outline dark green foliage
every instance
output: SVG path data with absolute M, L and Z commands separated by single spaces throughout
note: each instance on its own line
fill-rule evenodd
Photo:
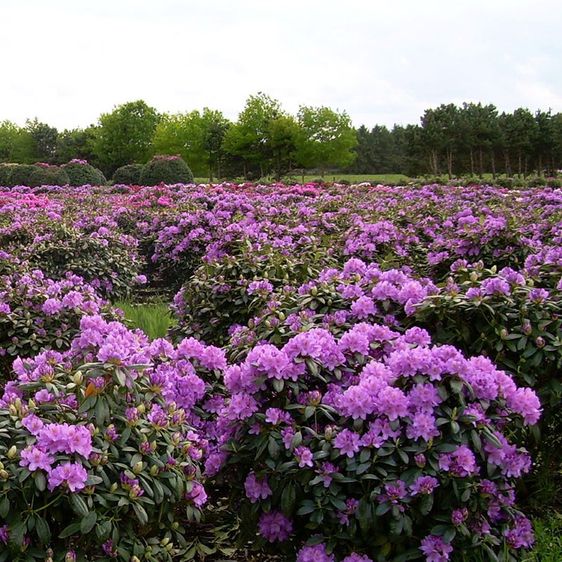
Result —
M 13 169 L 19 165 L 15 164 L 5 163 L 0 163 L 0 187 L 2 186 L 6 187 L 11 185 L 10 181 Z
M 114 172 L 113 177 L 113 184 L 136 185 L 140 185 L 141 181 L 141 176 L 144 166 L 141 164 L 129 164 L 119 168 Z
M 68 175 L 64 169 L 56 166 L 50 166 L 46 167 L 40 166 L 35 166 L 35 169 L 29 177 L 28 184 L 31 187 L 35 187 L 45 185 L 68 185 L 70 181 Z
M 92 185 L 102 185 L 106 183 L 106 178 L 100 170 L 86 163 L 84 164 L 76 162 L 70 162 L 63 166 L 64 170 L 68 175 L 69 179 L 69 185 L 73 186 Z
M 7 179 L 8 183 L 5 185 L 12 187 L 12 186 L 25 185 L 25 186 L 30 185 L 30 179 L 33 173 L 37 171 L 38 167 L 33 165 L 23 164 L 20 164 L 12 166 L 10 175 Z
M 176 156 L 156 156 L 144 166 L 141 176 L 141 184 L 149 186 L 157 185 L 161 183 L 170 184 L 183 183 L 185 184 L 193 182 L 193 175 L 191 171 L 184 160 Z

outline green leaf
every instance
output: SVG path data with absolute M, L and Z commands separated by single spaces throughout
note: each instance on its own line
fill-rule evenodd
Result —
M 76 522 L 69 525 L 64 529 L 63 529 L 59 535 L 59 538 L 66 538 L 75 534 L 79 532 L 80 530 L 80 522 Z
M 80 495 L 76 494 L 70 494 L 70 502 L 75 513 L 83 517 L 84 517 L 90 512 L 84 500 Z
M 148 522 L 148 516 L 146 512 L 143 507 L 139 504 L 135 503 L 132 503 L 135 513 L 138 520 L 141 525 L 146 525 Z
M 47 545 L 51 538 L 51 532 L 48 524 L 46 520 L 41 517 L 36 517 L 35 528 L 38 537 L 42 544 Z
M 0 517 L 5 519 L 10 509 L 10 503 L 7 495 L 5 495 L 0 502 Z
M 35 484 L 38 490 L 42 492 L 45 491 L 46 487 L 46 480 L 45 475 L 42 473 L 44 472 L 36 471 L 34 475 Z
M 293 512 L 296 499 L 296 491 L 294 483 L 289 483 L 284 489 L 281 496 L 281 506 L 282 510 L 285 515 L 290 516 Z
M 81 533 L 84 535 L 90 533 L 96 523 L 97 519 L 97 512 L 93 511 L 87 514 L 81 521 L 80 526 Z

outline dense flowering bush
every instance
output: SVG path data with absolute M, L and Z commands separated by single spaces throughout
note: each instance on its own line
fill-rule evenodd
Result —
M 126 296 L 133 288 L 140 272 L 141 263 L 138 256 L 136 239 L 101 226 L 89 232 L 50 220 L 42 224 L 23 225 L 20 231 L 11 233 L 29 241 L 23 244 L 21 239 L 11 245 L 14 252 L 24 258 L 34 267 L 41 268 L 48 277 L 55 279 L 63 279 L 69 271 L 80 276 L 96 288 L 102 296 L 116 298 Z
M 509 268 L 495 269 L 485 269 L 482 263 L 470 266 L 465 261 L 455 264 L 453 274 L 440 292 L 425 300 L 416 313 L 416 321 L 430 330 L 437 342 L 454 344 L 468 354 L 485 354 L 497 364 L 514 374 L 519 383 L 534 387 L 539 393 L 545 406 L 555 409 L 560 407 L 562 396 L 562 383 L 560 377 L 562 366 L 562 281 L 560 277 L 557 286 L 546 288 L 537 285 L 532 277 Z
M 235 357 L 242 356 L 256 341 L 266 341 L 276 344 L 285 344 L 292 336 L 315 327 L 322 327 L 330 330 L 332 334 L 340 334 L 361 321 L 379 322 L 400 330 L 412 323 L 411 317 L 420 303 L 428 296 L 438 292 L 437 288 L 428 278 L 417 278 L 403 270 L 392 269 L 383 271 L 377 263 L 368 263 L 353 257 L 345 263 L 342 268 L 327 268 L 316 277 L 311 277 L 299 287 L 283 287 L 271 296 L 265 307 L 244 326 L 233 327 L 230 343 L 230 352 Z
M 206 441 L 191 427 L 192 407 L 205 392 L 205 384 L 196 374 L 190 359 L 195 355 L 188 342 L 176 350 L 163 339 L 150 344 L 141 332 L 131 332 L 117 322 L 107 322 L 98 316 L 83 318 L 79 335 L 73 340 L 71 350 L 62 354 L 54 351 L 43 352 L 32 359 L 16 360 L 14 370 L 17 378 L 6 385 L 0 407 L 0 479 L 1 555 L 3 560 L 43 560 L 53 550 L 55 560 L 62 560 L 67 552 L 72 561 L 76 553 L 91 560 L 114 559 L 128 561 L 134 556 L 147 561 L 172 560 L 181 557 L 187 546 L 185 525 L 198 520 L 207 495 L 200 481 L 199 462 L 205 453 Z M 214 364 L 210 352 L 201 346 L 205 364 Z
M 83 316 L 99 314 L 105 305 L 92 286 L 84 282 L 82 278 L 69 274 L 57 281 L 47 278 L 41 270 L 26 270 L 25 264 L 17 263 L 18 270 L 10 273 L 0 274 L 0 373 L 4 379 L 12 362 L 17 356 L 28 357 L 35 355 L 41 350 L 52 349 L 59 351 L 67 349 L 72 339 L 79 330 L 80 321 Z M 7 261 L 10 263 L 8 259 L 0 259 L 0 265 Z
M 205 341 L 221 344 L 227 340 L 229 328 L 234 324 L 244 324 L 263 307 L 274 290 L 295 283 L 300 284 L 306 279 L 316 276 L 323 265 L 330 262 L 330 258 L 313 247 L 296 255 L 288 254 L 270 246 L 254 247 L 249 244 L 234 254 L 215 259 L 199 267 L 174 298 L 173 306 L 178 322 L 173 331 L 174 337 L 189 335 L 198 337 Z
M 193 182 L 193 174 L 184 160 L 180 156 L 164 155 L 156 155 L 143 168 L 140 181 L 143 185 L 152 186 L 162 183 L 169 184 L 180 184 L 178 183 L 188 184 Z
M 233 490 L 242 490 L 241 513 L 250 534 L 257 529 L 262 543 L 276 543 L 276 549 L 288 553 L 306 543 L 297 560 L 332 560 L 350 556 L 347 560 L 407 560 L 425 556 L 426 561 L 448 560 L 452 551 L 481 547 L 493 557 L 533 545 L 530 523 L 515 507 L 514 484 L 532 465 L 527 453 L 510 443 L 503 429 L 506 424 L 535 424 L 540 417 L 540 402 L 529 388 L 518 388 L 510 377 L 483 357 L 466 358 L 452 346 L 432 346 L 427 331 L 412 327 L 402 335 L 383 325 L 359 323 L 336 339 L 326 329 L 318 328 L 294 336 L 281 349 L 270 344 L 256 344 L 242 363 L 226 368 L 224 380 L 230 395 L 218 412 L 216 448 L 206 463 L 210 475 L 222 464 L 221 475 L 231 479 Z
M 89 164 L 87 161 L 75 159 L 62 166 L 69 177 L 69 185 L 72 186 L 95 185 L 102 185 L 106 183 L 106 178 L 100 170 Z

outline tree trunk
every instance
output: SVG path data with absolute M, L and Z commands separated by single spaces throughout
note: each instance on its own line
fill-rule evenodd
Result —
M 482 178 L 483 176 L 483 153 L 482 148 L 479 148 L 479 177 Z
M 493 150 L 490 152 L 490 156 L 492 172 L 493 179 L 496 179 L 496 173 L 495 154 Z
M 522 152 L 519 148 L 518 153 L 518 176 L 520 179 L 522 172 Z
M 538 159 L 538 176 L 541 177 L 543 176 L 543 171 L 542 158 L 542 154 L 539 154 Z
M 473 150 L 474 149 L 470 148 L 470 163 L 471 175 L 474 175 L 474 157 Z
M 453 153 L 452 149 L 447 149 L 447 161 L 448 175 L 449 179 L 452 179 L 452 173 L 453 157 Z
M 505 172 L 508 177 L 511 177 L 512 174 L 510 160 L 509 155 L 509 151 L 504 151 L 505 167 Z

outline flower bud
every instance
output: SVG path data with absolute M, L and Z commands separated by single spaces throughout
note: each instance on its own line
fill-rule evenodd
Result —
M 472 282 L 476 282 L 480 276 L 474 271 L 470 273 L 470 279 Z
M 130 562 L 140 562 L 140 559 L 136 556 L 132 556 L 130 560 Z
M 29 410 L 33 410 L 36 409 L 36 404 L 34 400 L 33 399 L 29 399 L 28 402 L 28 406 Z
M 18 414 L 18 411 L 15 405 L 14 404 L 10 404 L 9 409 L 10 415 L 15 416 L 19 415 Z
M 159 470 L 157 466 L 156 465 L 152 465 L 150 469 L 150 475 L 154 477 L 154 476 L 158 475 Z
M 80 385 L 83 381 L 83 376 L 82 372 L 78 370 L 73 376 L 72 378 L 73 382 L 77 385 Z
M 7 457 L 12 460 L 17 457 L 17 448 L 14 444 L 8 451 L 7 453 Z
M 118 484 L 114 482 L 111 486 L 110 488 L 110 492 L 112 492 L 112 493 L 116 491 L 117 491 L 118 487 Z
M 507 329 L 505 328 L 504 328 L 500 331 L 500 335 L 501 339 L 506 339 L 509 334 Z
M 65 556 L 64 562 L 76 562 L 76 552 L 74 551 L 68 551 Z
M 138 475 L 139 474 L 142 472 L 144 465 L 142 461 L 138 461 L 133 467 L 133 473 Z
M 5 480 L 6 480 L 9 478 L 9 474 L 6 470 L 2 469 L 1 471 L 0 469 L 0 479 Z
M 525 335 L 530 335 L 532 332 L 532 327 L 530 321 L 526 319 L 525 321 L 524 319 L 522 326 L 522 330 Z
M 168 537 L 164 537 L 166 538 L 162 539 L 160 544 L 163 546 L 165 546 L 170 542 L 170 538 Z
M 540 336 L 536 338 L 535 343 L 536 345 L 539 349 L 544 347 L 546 343 L 544 339 Z
M 318 292 L 318 291 L 317 287 L 312 287 L 311 291 L 310 292 L 312 296 L 317 296 Z
M 142 403 L 137 406 L 137 410 L 139 414 L 144 414 L 146 411 L 146 406 Z
M 278 317 L 280 321 L 284 321 L 286 319 L 286 315 L 282 312 L 278 312 Z

